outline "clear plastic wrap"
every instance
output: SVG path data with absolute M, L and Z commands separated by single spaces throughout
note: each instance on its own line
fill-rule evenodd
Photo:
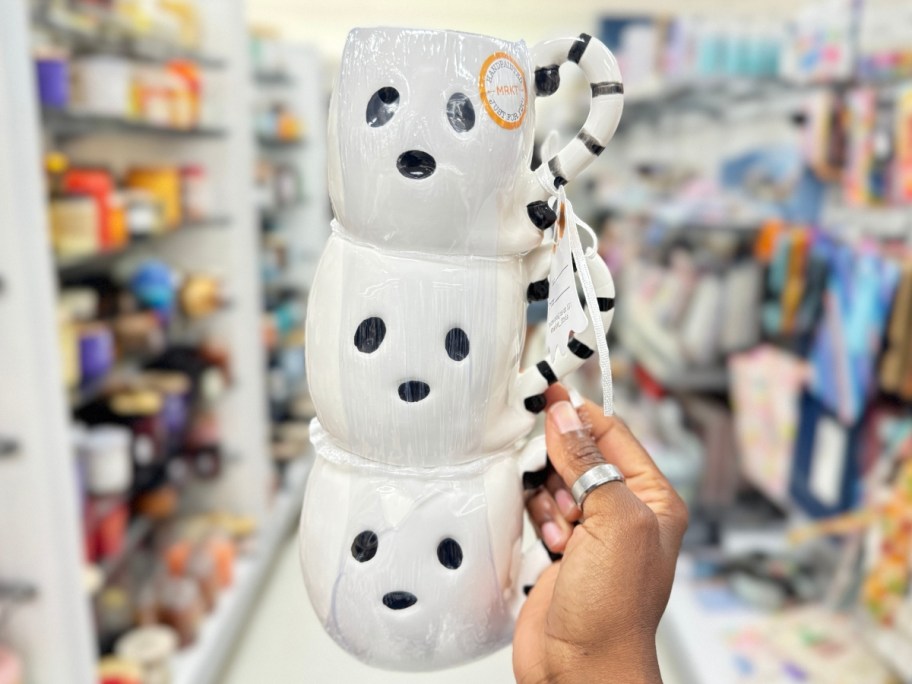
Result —
M 527 302 L 548 298 L 552 242 L 542 243 L 556 217 L 547 200 L 596 158 L 613 134 L 621 113 L 623 91 L 615 61 L 604 45 L 586 35 L 546 42 L 530 50 L 524 44 L 456 32 L 381 28 L 351 31 L 331 105 L 329 133 L 330 194 L 337 219 L 311 288 L 307 325 L 307 372 L 317 415 L 311 432 L 318 457 L 308 487 L 300 529 L 302 561 L 310 598 L 333 639 L 362 660 L 396 670 L 435 669 L 477 658 L 508 642 L 524 591 L 549 561 L 540 545 L 522 555 L 522 472 L 545 467 L 542 440 L 526 441 L 548 386 L 580 365 L 596 348 L 592 325 L 572 339 L 567 352 L 520 371 Z M 591 81 L 592 111 L 578 136 L 534 172 L 530 168 L 534 131 L 534 96 L 551 95 L 559 85 L 558 65 L 575 61 Z M 593 252 L 587 259 L 605 330 L 612 317 L 614 286 L 606 264 Z
M 331 637 L 361 660 L 390 669 L 423 670 L 445 667 L 484 655 L 508 643 L 523 594 L 516 589 L 530 584 L 551 561 L 541 544 L 521 554 L 523 504 L 520 462 L 511 448 L 470 463 L 432 468 L 391 468 L 338 449 L 315 420 L 311 435 L 320 456 L 312 472 L 302 519 L 302 565 L 312 603 Z M 531 443 L 526 451 L 544 456 L 541 441 Z

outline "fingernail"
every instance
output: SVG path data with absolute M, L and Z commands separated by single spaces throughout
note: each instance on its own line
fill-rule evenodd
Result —
M 571 517 L 576 511 L 577 506 L 570 492 L 564 489 L 559 489 L 555 494 L 555 500 L 562 514 L 566 518 Z
M 541 527 L 542 538 L 546 545 L 552 550 L 561 544 L 563 535 L 559 526 L 554 521 L 549 521 L 544 523 Z
M 583 425 L 576 411 L 570 403 L 566 401 L 561 401 L 553 405 L 549 411 L 549 413 L 560 433 L 563 434 L 583 429 Z

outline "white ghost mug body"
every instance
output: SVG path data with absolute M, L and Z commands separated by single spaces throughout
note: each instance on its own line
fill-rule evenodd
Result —
M 311 474 L 299 529 L 301 560 L 310 599 L 321 622 L 335 641 L 362 661 L 388 669 L 429 670 L 444 668 L 487 655 L 509 643 L 524 591 L 551 561 L 541 543 L 521 553 L 523 495 L 517 454 L 504 451 L 473 463 L 426 472 L 418 469 L 388 468 L 333 447 L 316 420 L 313 428 L 319 456 Z
M 311 288 L 307 320 L 307 373 L 318 418 L 339 446 L 369 459 L 412 466 L 468 461 L 516 442 L 530 432 L 547 386 L 580 365 L 596 347 L 591 325 L 573 340 L 569 352 L 520 373 L 519 362 L 525 336 L 526 302 L 547 299 L 550 244 L 542 245 L 543 234 L 555 221 L 549 193 L 576 176 L 598 156 L 616 129 L 623 103 L 618 64 L 604 45 L 586 35 L 542 43 L 531 50 L 523 43 L 457 32 L 380 28 L 351 31 L 331 104 L 329 135 L 330 194 L 337 219 Z M 559 83 L 559 64 L 574 61 L 591 81 L 591 113 L 579 134 L 561 151 L 533 172 L 530 167 L 534 135 L 534 97 L 553 94 Z M 606 330 L 611 321 L 615 286 L 603 261 L 594 253 L 589 261 Z

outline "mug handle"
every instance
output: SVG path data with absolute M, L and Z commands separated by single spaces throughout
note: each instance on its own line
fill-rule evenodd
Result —
M 556 39 L 542 42 L 534 46 L 531 51 L 534 72 L 536 97 L 545 97 L 554 94 L 560 85 L 559 67 L 568 61 L 577 64 L 589 81 L 592 95 L 590 109 L 586 120 L 576 137 L 557 154 L 541 164 L 534 172 L 542 186 L 532 191 L 539 199 L 526 205 L 529 217 L 538 228 L 545 229 L 552 225 L 556 217 L 545 200 L 550 196 L 544 187 L 557 189 L 574 179 L 599 156 L 616 131 L 623 109 L 623 85 L 617 61 L 609 49 L 599 40 L 583 32 L 579 37 Z

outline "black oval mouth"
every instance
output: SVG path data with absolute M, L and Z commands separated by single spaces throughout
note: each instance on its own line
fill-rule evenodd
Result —
M 400 173 L 407 178 L 414 179 L 423 179 L 432 175 L 436 168 L 436 162 L 432 156 L 422 151 L 416 150 L 410 150 L 400 155 L 397 161 L 397 167 Z
M 398 394 L 403 401 L 411 403 L 420 401 L 424 399 L 429 395 L 430 389 L 429 384 L 418 381 L 408 381 L 399 385 L 398 390 Z
M 400 591 L 386 593 L 382 600 L 385 606 L 393 610 L 400 610 L 413 606 L 417 601 L 417 597 L 408 592 Z

